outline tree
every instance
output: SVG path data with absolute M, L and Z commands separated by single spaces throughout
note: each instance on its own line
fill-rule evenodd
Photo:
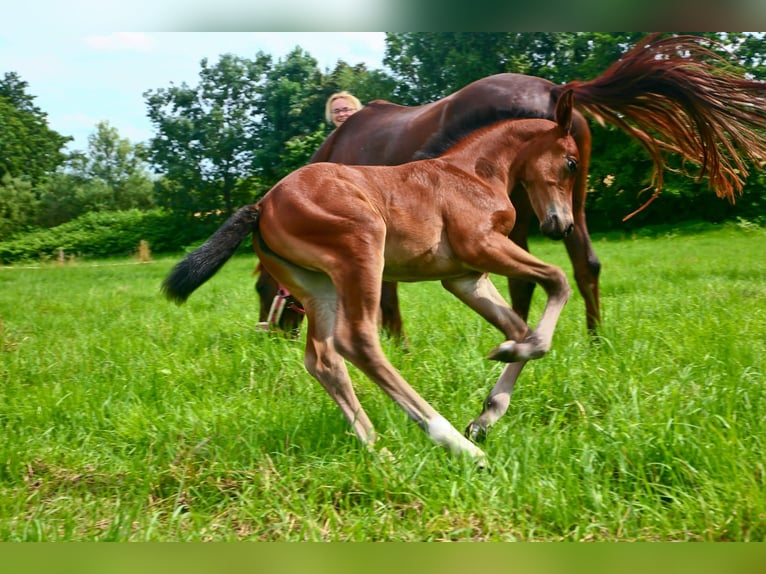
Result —
M 0 241 L 6 240 L 15 234 L 25 230 L 32 225 L 37 208 L 37 200 L 29 182 L 19 178 L 14 178 L 6 173 L 0 179 Z
M 258 103 L 261 120 L 257 128 L 258 146 L 254 166 L 263 182 L 269 187 L 292 170 L 307 162 L 310 156 L 323 139 L 325 94 L 322 90 L 322 76 L 315 59 L 298 47 L 265 73 L 263 85 Z
M 183 84 L 144 93 L 149 117 L 158 133 L 150 142 L 148 155 L 156 171 L 164 176 L 164 181 L 156 187 L 159 204 L 177 212 L 189 215 L 223 210 L 228 214 L 241 203 L 249 199 L 256 151 L 259 143 L 258 135 L 262 112 L 257 107 L 263 74 L 270 68 L 271 58 L 260 52 L 254 61 L 227 54 L 222 56 L 217 64 L 211 66 L 206 58 L 201 61 L 200 82 L 196 88 Z
M 101 181 L 111 192 L 110 210 L 122 210 L 134 208 L 145 209 L 152 207 L 153 203 L 152 192 L 152 183 L 143 158 L 145 151 L 142 144 L 133 145 L 128 139 L 120 137 L 116 128 L 109 126 L 108 122 L 98 122 L 96 132 L 88 136 L 88 155 L 84 169 L 88 179 Z
M 17 73 L 9 72 L 0 80 L 0 178 L 6 175 L 16 178 L 24 178 L 35 184 L 43 180 L 65 161 L 66 155 L 61 149 L 73 138 L 63 136 L 49 128 L 46 114 L 34 105 L 34 97 L 27 93 L 28 84 L 20 79 Z
M 399 102 L 410 105 L 424 103 L 443 97 L 477 79 L 498 73 L 509 72 L 539 76 L 560 83 L 575 79 L 590 79 L 598 75 L 641 37 L 642 33 L 559 33 L 537 32 L 533 33 L 515 32 L 443 32 L 437 33 L 387 33 L 384 62 L 393 72 L 398 84 L 396 95 Z
M 153 193 L 154 185 L 143 159 L 144 149 L 142 144 L 132 144 L 128 139 L 120 138 L 118 131 L 106 122 L 99 122 L 94 133 L 89 135 L 87 152 L 76 151 L 71 153 L 63 165 L 35 188 L 39 201 L 39 208 L 36 218 L 37 226 L 52 227 L 67 222 L 89 212 L 128 210 L 133 208 L 145 210 L 154 206 Z
M 353 94 L 364 104 L 372 100 L 380 99 L 395 101 L 397 83 L 390 75 L 381 70 L 369 70 L 364 64 L 351 65 L 340 59 L 333 70 L 323 78 L 322 92 L 325 100 L 333 93 L 344 90 L 348 91 Z

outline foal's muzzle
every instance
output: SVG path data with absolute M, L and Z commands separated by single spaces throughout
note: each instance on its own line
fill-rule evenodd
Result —
M 571 217 L 561 217 L 555 213 L 551 213 L 540 225 L 540 231 L 546 236 L 552 239 L 559 240 L 571 235 L 574 229 L 574 224 Z

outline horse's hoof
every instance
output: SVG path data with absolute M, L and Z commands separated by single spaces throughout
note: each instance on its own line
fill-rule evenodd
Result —
M 488 435 L 489 430 L 475 421 L 472 421 L 467 427 L 464 432 L 464 436 L 470 440 L 475 443 L 483 443 L 486 439 Z
M 495 360 L 503 362 L 513 362 L 519 359 L 518 345 L 516 341 L 509 340 L 502 343 L 489 352 L 487 358 L 491 360 Z

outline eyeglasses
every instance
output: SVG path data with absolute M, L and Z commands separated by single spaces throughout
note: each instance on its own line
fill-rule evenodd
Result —
M 337 115 L 341 113 L 347 113 L 356 111 L 352 108 L 346 107 L 343 108 L 340 108 L 331 110 L 333 115 Z

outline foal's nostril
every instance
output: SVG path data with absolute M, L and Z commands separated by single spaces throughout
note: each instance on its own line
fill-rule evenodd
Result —
M 570 223 L 566 228 L 564 231 L 564 237 L 567 237 L 571 235 L 574 229 L 574 224 L 572 223 Z

